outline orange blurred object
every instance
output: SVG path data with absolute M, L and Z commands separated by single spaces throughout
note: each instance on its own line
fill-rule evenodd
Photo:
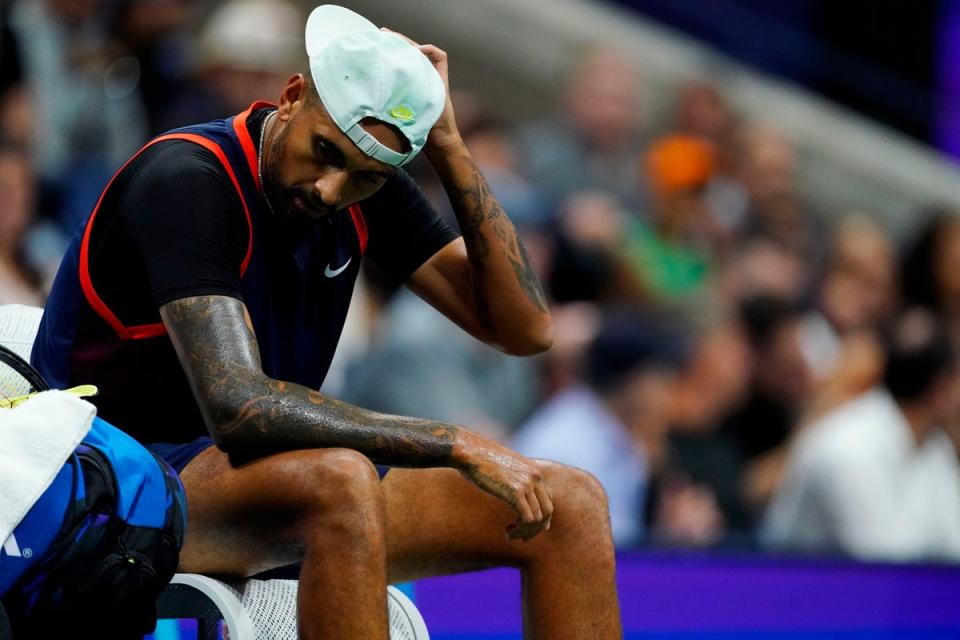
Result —
M 714 170 L 715 156 L 713 145 L 704 139 L 696 136 L 675 134 L 659 138 L 650 145 L 646 155 L 646 166 L 651 187 L 660 195 L 670 195 L 679 192 L 701 189 L 708 182 Z

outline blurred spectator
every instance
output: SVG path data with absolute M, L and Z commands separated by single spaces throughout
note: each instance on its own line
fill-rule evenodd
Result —
M 730 531 L 744 532 L 750 527 L 751 521 L 740 491 L 743 457 L 729 433 L 720 430 L 719 418 L 741 403 L 749 387 L 751 368 L 749 345 L 739 321 L 720 312 L 701 330 L 688 365 L 673 389 L 670 432 L 665 463 L 658 473 L 651 491 L 651 507 L 653 534 L 659 543 L 692 546 L 712 545 L 729 536 Z
M 710 272 L 710 265 L 717 238 L 715 234 L 718 230 L 704 200 L 705 189 L 714 169 L 713 148 L 702 139 L 684 135 L 671 135 L 659 139 L 652 144 L 646 154 L 646 171 L 651 187 L 651 212 L 649 221 L 632 220 L 626 239 L 626 256 L 643 289 L 652 299 L 665 301 L 686 298 L 703 292 Z
M 580 384 L 585 365 L 587 351 L 590 344 L 597 334 L 602 318 L 602 313 L 596 305 L 584 301 L 553 306 L 551 310 L 554 328 L 554 340 L 551 349 L 541 356 L 542 364 L 542 398 L 549 398 L 563 391 Z
M 525 156 L 523 165 L 533 183 L 544 195 L 547 209 L 553 211 L 569 193 L 576 191 L 602 189 L 632 208 L 638 205 L 636 185 L 636 159 L 637 137 L 642 115 L 640 78 L 635 68 L 620 53 L 604 50 L 596 50 L 585 54 L 574 69 L 567 92 L 564 112 L 551 116 L 520 130 L 519 147 Z
M 797 178 L 798 161 L 795 147 L 780 131 L 768 125 L 756 124 L 746 124 L 737 135 L 736 167 L 735 176 L 745 189 L 749 206 L 740 232 L 748 236 L 768 236 L 790 247 L 806 260 L 815 260 L 819 257 L 818 234 L 815 221 L 801 199 Z
M 562 204 L 557 224 L 554 228 L 554 248 L 551 265 L 546 280 L 550 294 L 556 302 L 588 301 L 622 303 L 635 298 L 643 298 L 643 293 L 633 275 L 626 271 L 625 264 L 620 256 L 628 215 L 617 201 L 608 194 L 600 191 L 584 191 L 571 194 Z
M 111 47 L 104 0 L 39 0 L 27 2 L 22 0 L 12 5 L 11 26 L 18 43 L 26 83 L 32 97 L 31 106 L 34 134 L 32 141 L 37 168 L 41 177 L 62 193 L 61 222 L 70 233 L 89 212 L 110 175 L 143 143 L 147 134 L 146 120 L 139 93 L 140 68 L 136 59 L 119 53 Z
M 18 146 L 25 147 L 29 144 L 32 133 L 32 124 L 29 92 L 25 83 L 19 46 L 10 24 L 11 5 L 7 3 L 0 3 L 0 76 L 0 138 Z
M 813 276 L 809 271 L 810 268 L 793 249 L 771 238 L 756 237 L 742 241 L 725 264 L 718 285 L 718 293 L 732 304 L 737 304 L 749 298 L 767 296 L 788 300 L 799 300 L 803 298 Z
M 735 176 L 736 162 L 735 138 L 739 119 L 718 85 L 708 80 L 696 79 L 685 83 L 679 88 L 674 107 L 674 127 L 676 132 L 701 138 L 711 143 L 714 149 L 716 170 L 706 189 L 705 198 L 718 223 L 730 233 L 742 226 L 748 209 L 747 197 L 743 187 Z
M 675 111 L 675 126 L 678 132 L 702 138 L 709 141 L 719 150 L 726 149 L 734 132 L 737 119 L 727 99 L 715 84 L 706 80 L 698 79 L 686 83 L 680 87 L 676 98 Z
M 14 145 L 23 148 L 30 146 L 34 128 L 33 110 L 31 93 L 24 83 L 11 85 L 6 91 L 0 91 L 0 136 Z
M 889 319 L 898 304 L 898 261 L 895 247 L 886 232 L 877 224 L 863 215 L 845 216 L 834 229 L 828 261 L 817 292 L 817 309 L 806 316 L 803 328 L 803 349 L 818 381 L 816 404 L 808 408 L 808 418 L 831 409 L 861 393 L 878 383 L 882 370 L 882 348 L 877 341 L 875 330 Z
M 342 395 L 345 400 L 379 411 L 402 415 L 420 415 L 428 418 L 465 425 L 496 438 L 502 438 L 528 416 L 539 399 L 535 359 L 509 357 L 474 339 L 408 290 L 402 288 L 384 312 L 376 337 L 369 351 L 348 376 Z
M 275 101 L 290 74 L 298 70 L 307 71 L 302 39 L 304 17 L 297 6 L 285 0 L 230 0 L 217 7 L 207 20 L 198 38 L 193 91 L 185 93 L 180 104 L 171 106 L 169 126 L 180 126 L 210 119 L 220 118 L 243 111 L 256 99 Z
M 891 560 L 960 559 L 960 467 L 953 441 L 943 432 L 944 421 L 954 418 L 960 405 L 954 356 L 941 329 L 930 313 L 916 308 L 903 314 L 895 323 L 886 344 L 888 359 L 882 385 L 847 403 L 806 428 L 797 439 L 790 454 L 786 479 L 769 509 L 764 536 L 773 546 L 812 551 L 840 551 L 865 558 Z
M 765 504 L 780 480 L 784 445 L 815 391 L 812 372 L 802 350 L 801 334 L 803 315 L 799 306 L 790 301 L 768 296 L 747 299 L 741 305 L 741 317 L 750 342 L 752 376 L 746 400 L 724 419 L 723 429 L 731 438 L 744 460 L 743 495 L 752 509 Z
M 835 331 L 842 336 L 854 330 L 877 326 L 885 322 L 896 307 L 898 300 L 898 264 L 896 248 L 885 231 L 874 221 L 862 214 L 844 216 L 834 227 L 826 271 L 820 288 L 818 305 L 823 315 Z
M 0 304 L 16 303 L 40 306 L 44 300 L 39 290 L 40 277 L 30 266 L 25 255 L 24 238 L 33 214 L 35 194 L 33 183 L 33 172 L 28 158 L 24 152 L 0 142 Z
M 5 2 L 0 5 L 0 59 L 3 63 L 0 67 L 0 97 L 10 88 L 19 85 L 22 81 L 22 70 L 18 47 L 14 41 L 14 36 L 9 25 L 10 3 Z
M 195 16 L 197 5 L 186 0 L 116 0 L 110 3 L 113 8 L 113 33 L 118 45 L 138 62 L 140 73 L 139 91 L 142 96 L 151 134 L 156 134 L 187 122 L 172 122 L 171 110 L 180 100 L 186 88 L 190 51 L 186 28 Z
M 684 326 L 693 343 L 689 362 L 681 377 L 673 387 L 671 407 L 671 422 L 679 432 L 700 433 L 711 431 L 718 418 L 741 404 L 750 388 L 752 364 L 752 354 L 743 322 L 721 300 L 706 301 L 697 307 L 695 313 L 681 321 L 673 321 L 675 325 Z
M 903 293 L 906 302 L 931 309 L 945 325 L 953 348 L 960 351 L 960 214 L 949 208 L 938 207 L 931 210 L 924 216 L 928 219 L 904 258 Z
M 553 460 L 587 470 L 598 478 L 608 495 L 614 541 L 620 548 L 639 542 L 643 533 L 643 510 L 649 473 L 662 459 L 669 414 L 670 385 L 685 357 L 683 338 L 651 321 L 632 314 L 616 314 L 607 319 L 588 349 L 584 384 L 569 388 L 554 396 L 527 421 L 512 442 L 517 451 L 530 456 Z

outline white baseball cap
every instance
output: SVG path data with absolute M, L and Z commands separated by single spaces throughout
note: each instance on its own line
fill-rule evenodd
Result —
M 446 98 L 446 92 L 442 79 L 429 60 L 421 51 L 397 34 L 380 30 L 369 20 L 345 8 L 334 5 L 321 5 L 312 11 L 306 23 L 305 38 L 311 73 L 317 91 L 326 110 L 337 125 L 364 153 L 388 165 L 399 167 L 413 159 L 425 145 L 428 133 L 442 113 Z M 411 148 L 407 153 L 399 153 L 382 144 L 359 125 L 367 116 L 396 126 L 408 140 Z

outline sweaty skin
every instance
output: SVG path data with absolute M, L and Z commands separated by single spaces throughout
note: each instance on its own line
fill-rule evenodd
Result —
M 512 506 L 519 518 L 509 533 L 528 539 L 549 526 L 552 504 L 537 463 L 465 428 L 420 419 L 386 416 L 332 399 L 289 382 L 272 380 L 262 372 L 258 347 L 242 302 L 221 296 L 201 296 L 173 301 L 161 307 L 161 316 L 180 358 L 212 437 L 237 463 L 283 451 L 323 447 L 344 447 L 366 454 L 372 461 L 397 466 L 455 468 L 478 486 Z M 446 109 L 431 133 L 426 148 L 471 239 L 472 249 L 461 238 L 450 243 L 411 276 L 409 283 L 414 290 L 477 337 L 510 353 L 541 352 L 550 342 L 550 318 L 540 286 L 511 225 L 477 169 L 458 132 L 448 98 Z M 264 191 L 275 212 L 315 219 L 374 194 L 393 169 L 362 153 L 331 119 L 305 77 L 299 73 L 288 80 L 278 108 L 264 130 Z M 395 151 L 404 147 L 400 133 L 390 126 L 374 121 L 362 125 Z
M 515 228 L 492 193 L 466 147 L 458 130 L 449 91 L 447 53 L 432 45 L 420 45 L 411 41 L 431 60 L 448 88 L 446 108 L 430 132 L 424 152 L 441 181 L 455 212 L 463 237 L 451 243 L 412 276 L 408 284 L 411 289 L 480 340 L 513 355 L 531 355 L 547 350 L 552 343 L 552 322 L 542 286 Z
M 341 447 L 361 452 L 376 463 L 410 467 L 452 466 L 481 488 L 513 506 L 521 521 L 508 529 L 510 536 L 528 539 L 549 526 L 550 499 L 536 464 L 493 442 L 472 443 L 479 438 L 465 429 L 434 421 L 381 414 L 346 403 L 297 384 L 271 379 L 263 373 L 257 343 L 247 311 L 242 302 L 226 296 L 199 296 L 172 301 L 161 308 L 161 315 L 180 359 L 209 430 L 219 448 L 230 455 L 232 462 L 239 465 L 271 454 L 290 450 Z
M 452 466 L 484 490 L 515 507 L 522 524 L 509 530 L 512 536 L 528 539 L 549 526 L 549 497 L 535 464 L 489 440 L 467 455 L 470 440 L 467 429 L 439 422 L 381 414 L 346 403 L 297 384 L 271 379 L 262 372 L 259 350 L 246 309 L 241 301 L 224 296 L 200 296 L 176 300 L 163 306 L 160 312 L 215 443 L 236 465 L 286 450 L 343 447 L 363 453 L 374 462 L 403 467 L 429 467 Z
M 477 281 L 485 275 L 486 265 L 485 260 L 491 252 L 491 243 L 484 230 L 484 224 L 495 234 L 512 267 L 516 282 L 522 290 L 528 302 L 542 313 L 548 313 L 546 298 L 539 278 L 530 263 L 526 250 L 515 229 L 499 203 L 493 196 L 485 179 L 467 155 L 455 161 L 460 167 L 446 169 L 441 176 L 445 183 L 451 183 L 450 199 L 455 209 L 475 276 L 473 292 L 488 328 L 493 329 L 494 325 L 486 307 L 482 289 Z M 472 172 L 473 176 L 466 187 L 459 186 L 453 176 L 457 171 L 468 174 Z
M 201 296 L 168 302 L 159 311 L 216 445 L 197 456 L 181 474 L 187 492 L 191 524 L 181 559 L 181 570 L 244 576 L 302 559 L 298 608 L 300 637 L 386 639 L 385 581 L 498 566 L 514 566 L 522 572 L 526 638 L 621 638 L 615 580 L 615 563 L 605 495 L 596 480 L 581 471 L 524 457 L 461 426 L 427 420 L 386 415 L 353 406 L 291 382 L 272 379 L 263 372 L 256 337 L 243 301 L 223 296 Z M 449 100 L 442 116 L 431 131 L 425 152 L 442 180 L 464 235 L 451 242 L 413 273 L 406 285 L 470 333 L 509 354 L 534 354 L 550 347 L 552 327 L 544 293 L 518 236 L 462 143 Z M 392 169 L 363 154 L 330 120 L 302 75 L 292 76 L 264 133 L 264 188 L 276 214 L 320 218 L 375 193 Z M 387 124 L 361 123 L 386 146 L 399 150 L 404 142 Z M 447 82 L 446 53 L 430 45 L 419 46 Z M 547 478 L 562 496 L 561 515 L 549 535 L 538 535 L 553 523 L 554 504 Z M 369 461 L 413 469 L 396 468 L 381 482 Z M 477 492 L 464 478 L 490 495 Z

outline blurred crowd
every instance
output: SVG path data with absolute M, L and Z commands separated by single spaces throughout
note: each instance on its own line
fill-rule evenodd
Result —
M 555 346 L 537 359 L 512 359 L 480 344 L 367 264 L 325 391 L 373 409 L 461 423 L 511 444 L 524 453 L 574 465 L 594 472 L 607 490 L 616 544 L 825 552 L 892 560 L 960 560 L 960 380 L 955 364 L 960 338 L 960 203 L 933 204 L 917 216 L 917 234 L 899 244 L 867 212 L 815 211 L 807 200 L 796 143 L 768 123 L 746 119 L 710 79 L 689 81 L 670 96 L 671 112 L 656 127 L 646 113 L 640 62 L 601 47 L 584 49 L 571 66 L 557 112 L 533 122 L 508 121 L 479 95 L 458 91 L 453 59 L 454 104 L 466 142 L 522 236 L 552 300 Z M 181 0 L 22 0 L 0 4 L 0 303 L 42 304 L 65 245 L 111 175 L 148 137 L 170 128 L 240 112 L 255 98 L 274 99 L 287 76 L 301 68 L 302 6 L 279 0 L 236 0 L 201 5 Z M 429 163 L 420 158 L 408 168 L 451 224 L 457 224 Z

